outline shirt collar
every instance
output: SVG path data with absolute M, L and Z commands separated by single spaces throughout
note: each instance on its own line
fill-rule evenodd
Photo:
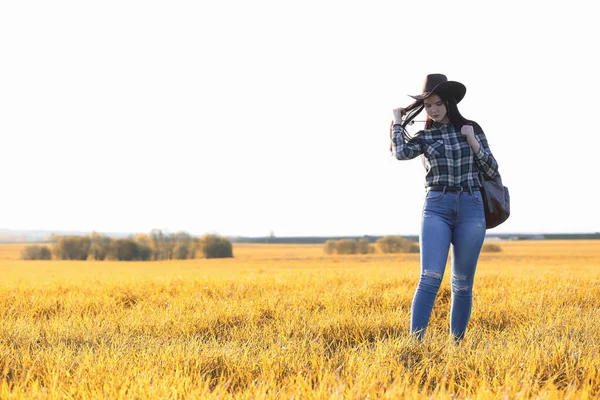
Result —
M 435 121 L 433 121 L 432 127 L 435 128 L 439 129 L 444 127 L 447 128 L 451 125 L 450 124 L 449 122 L 445 124 L 444 123 L 440 123 Z

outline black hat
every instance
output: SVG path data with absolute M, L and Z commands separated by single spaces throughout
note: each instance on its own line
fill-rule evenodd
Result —
M 449 81 L 445 75 L 441 74 L 428 74 L 425 80 L 422 91 L 423 93 L 419 95 L 408 95 L 417 100 L 422 100 L 435 93 L 439 94 L 440 93 L 453 96 L 458 104 L 464 97 L 466 92 L 466 88 L 462 83 L 454 81 Z

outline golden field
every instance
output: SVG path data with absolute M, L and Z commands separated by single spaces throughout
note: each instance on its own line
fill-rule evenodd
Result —
M 43 261 L 19 261 L 19 253 L 24 245 L 0 245 L 0 354 L 0 398 L 97 399 L 115 398 L 158 399 L 234 398 L 238 399 L 495 398 L 583 399 L 600 397 L 600 241 L 520 241 L 500 243 L 502 253 L 482 253 L 475 281 L 473 312 L 465 341 L 456 346 L 448 339 L 449 268 L 444 279 L 425 340 L 419 344 L 408 335 L 411 302 L 419 274 L 419 255 L 324 256 L 321 245 L 234 245 L 234 259 L 145 262 Z

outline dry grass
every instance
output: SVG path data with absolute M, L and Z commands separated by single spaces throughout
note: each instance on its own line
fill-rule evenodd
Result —
M 600 241 L 501 242 L 502 253 L 482 254 L 475 284 L 474 308 L 466 339 L 459 347 L 448 342 L 449 276 L 445 276 L 425 342 L 417 343 L 408 336 L 410 304 L 418 276 L 418 254 L 398 255 L 324 256 L 322 246 L 282 245 L 235 245 L 236 259 L 133 263 L 106 262 L 18 261 L 20 245 L 0 245 L 0 317 L 0 398 L 229 398 L 250 399 L 273 398 L 450 398 L 597 398 L 600 394 Z

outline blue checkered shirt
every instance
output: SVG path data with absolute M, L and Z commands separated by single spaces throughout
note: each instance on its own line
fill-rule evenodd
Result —
M 425 187 L 437 185 L 471 187 L 481 186 L 478 176 L 480 170 L 487 177 L 494 179 L 498 174 L 498 165 L 490 150 L 483 130 L 476 123 L 472 123 L 476 134 L 475 136 L 480 145 L 479 153 L 474 153 L 468 143 L 466 138 L 450 124 L 443 124 L 435 123 L 431 128 L 417 132 L 411 140 L 405 142 L 402 135 L 403 127 L 398 124 L 393 125 L 392 145 L 393 153 L 398 160 L 409 160 L 421 155 L 426 172 L 425 181 Z

